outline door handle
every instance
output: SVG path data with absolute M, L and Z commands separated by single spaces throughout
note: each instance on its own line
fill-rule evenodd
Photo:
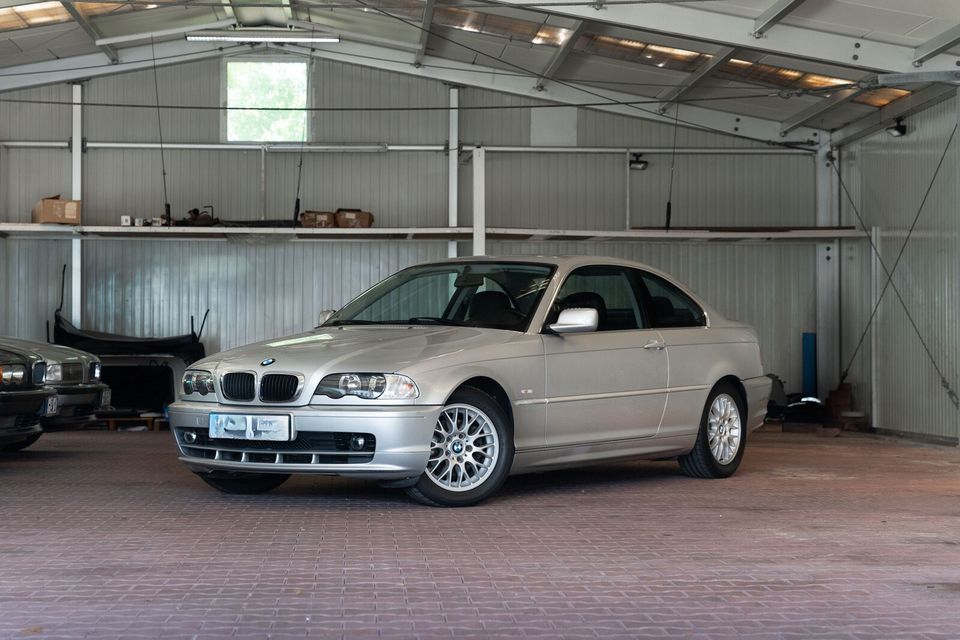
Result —
M 655 340 L 650 340 L 642 347 L 645 349 L 649 349 L 662 350 L 665 346 L 663 342 Z

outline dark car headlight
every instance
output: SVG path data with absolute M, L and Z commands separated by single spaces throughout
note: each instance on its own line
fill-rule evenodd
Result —
M 337 399 L 350 395 L 366 399 L 413 399 L 419 397 L 419 389 L 413 380 L 406 376 L 395 374 L 363 373 L 336 373 L 323 377 L 313 395 L 322 395 Z
M 196 393 L 202 396 L 215 393 L 214 378 L 213 373 L 206 371 L 198 371 L 194 370 L 186 372 L 183 378 L 183 392 L 188 395 Z

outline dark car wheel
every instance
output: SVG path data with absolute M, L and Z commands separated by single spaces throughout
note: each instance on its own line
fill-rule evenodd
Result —
M 682 471 L 688 476 L 702 478 L 727 478 L 736 471 L 742 459 L 746 444 L 746 427 L 742 418 L 745 412 L 741 395 L 733 386 L 727 383 L 720 383 L 709 394 L 703 412 L 697 439 L 692 451 L 678 459 Z
M 514 456 L 513 435 L 509 420 L 495 400 L 481 390 L 465 387 L 456 391 L 444 407 L 435 426 L 427 468 L 416 484 L 406 489 L 407 494 L 420 503 L 432 506 L 460 507 L 473 505 L 489 497 L 499 489 L 507 478 Z
M 0 445 L 0 452 L 5 453 L 11 453 L 20 451 L 32 445 L 41 437 L 42 433 L 38 433 L 19 441 Z
M 278 487 L 291 477 L 287 474 L 237 473 L 200 473 L 196 474 L 206 483 L 222 492 L 230 494 L 258 494 L 267 492 Z

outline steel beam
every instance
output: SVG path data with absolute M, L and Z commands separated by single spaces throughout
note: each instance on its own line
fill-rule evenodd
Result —
M 761 50 L 782 55 L 820 61 L 827 63 L 876 71 L 908 71 L 913 69 L 914 47 L 879 42 L 848 35 L 831 33 L 807 27 L 782 24 L 761 39 L 752 37 L 756 27 L 754 18 L 718 13 L 698 7 L 699 3 L 681 3 L 647 2 L 627 4 L 605 4 L 598 11 L 595 3 L 575 4 L 565 0 L 490 0 L 496 4 L 520 8 L 528 8 L 576 19 L 610 23 L 646 32 L 653 32 L 728 46 Z M 924 63 L 925 68 L 936 70 L 954 70 L 960 57 L 942 53 Z
M 713 74 L 717 69 L 727 63 L 736 53 L 737 49 L 730 47 L 723 47 L 713 55 L 710 61 L 705 64 L 699 69 L 688 77 L 682 85 L 670 90 L 663 98 L 663 103 L 659 109 L 661 113 L 665 112 L 674 102 L 678 102 L 692 90 Z
M 837 130 L 831 134 L 831 143 L 835 146 L 841 146 L 870 135 L 890 125 L 899 117 L 904 117 L 923 110 L 955 95 L 958 87 L 950 85 L 933 85 L 925 89 L 907 95 L 876 111 L 877 112 Z
M 483 256 L 486 252 L 486 234 L 485 181 L 485 148 L 478 147 L 473 150 L 472 156 L 473 186 L 473 216 L 472 255 L 477 256 Z
M 859 87 L 852 87 L 835 91 L 828 97 L 822 98 L 815 104 L 811 105 L 786 119 L 782 124 L 781 129 L 782 133 L 788 133 L 794 129 L 804 125 L 863 94 L 867 89 Z
M 536 91 L 543 91 L 545 87 L 545 83 L 554 77 L 575 47 L 587 24 L 585 21 L 579 21 L 568 39 L 557 50 L 540 75 L 535 87 Z
M 72 1 L 62 0 L 60 3 L 73 19 L 95 44 L 101 36 L 90 20 L 80 11 Z M 119 61 L 119 57 L 115 48 L 108 44 L 97 44 L 98 48 L 115 64 Z
M 151 68 L 154 63 L 150 44 L 118 49 L 119 59 L 117 64 L 103 64 L 102 54 L 92 54 L 65 59 L 40 62 L 5 68 L 0 77 L 0 92 L 30 87 L 60 83 L 69 83 L 89 78 Z M 220 56 L 230 52 L 251 51 L 251 46 L 216 47 L 208 43 L 193 43 L 180 40 L 156 43 L 157 64 L 161 66 Z
M 424 61 L 431 66 L 417 69 L 413 65 L 415 55 L 370 45 L 342 42 L 337 45 L 322 45 L 312 49 L 294 45 L 285 46 L 284 50 L 341 62 L 423 77 L 451 84 L 475 87 L 569 105 L 592 104 L 590 108 L 620 115 L 651 120 L 671 125 L 675 122 L 671 116 L 659 113 L 653 105 L 632 105 L 627 103 L 645 100 L 641 96 L 565 82 L 551 84 L 544 92 L 537 92 L 533 87 L 534 77 L 483 66 L 425 55 Z M 684 105 L 680 125 L 748 137 L 763 141 L 807 143 L 821 139 L 825 134 L 816 129 L 798 128 L 786 136 L 781 136 L 779 121 L 720 111 L 693 105 Z
M 777 0 L 755 20 L 752 34 L 754 38 L 762 38 L 766 32 L 799 6 L 805 0 Z
M 915 66 L 922 66 L 925 61 L 950 49 L 960 44 L 960 25 L 947 30 L 923 44 L 917 47 L 914 51 L 914 58 L 913 62 Z
M 98 38 L 95 42 L 96 46 L 100 46 L 137 41 L 150 40 L 156 38 L 160 38 L 173 35 L 178 35 L 199 30 L 228 28 L 237 24 L 236 18 L 229 18 L 227 19 L 199 24 L 162 29 L 147 32 L 135 33 L 113 36 L 105 38 Z
M 450 87 L 449 92 L 448 133 L 447 149 L 448 159 L 448 223 L 450 227 L 457 227 L 459 223 L 459 87 Z M 448 257 L 457 257 L 457 245 L 456 241 L 449 241 L 448 246 Z
M 426 0 L 423 13 L 422 26 L 421 32 L 419 38 L 419 43 L 414 60 L 414 66 L 419 68 L 422 64 L 425 55 L 430 32 L 430 27 L 432 26 L 435 7 L 435 0 Z

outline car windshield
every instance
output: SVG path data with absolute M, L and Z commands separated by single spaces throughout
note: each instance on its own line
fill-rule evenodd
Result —
M 413 324 L 465 326 L 524 331 L 555 269 L 553 265 L 504 262 L 469 262 L 426 265 L 409 268 L 386 279 L 359 296 L 325 322 L 324 326 L 364 324 Z

